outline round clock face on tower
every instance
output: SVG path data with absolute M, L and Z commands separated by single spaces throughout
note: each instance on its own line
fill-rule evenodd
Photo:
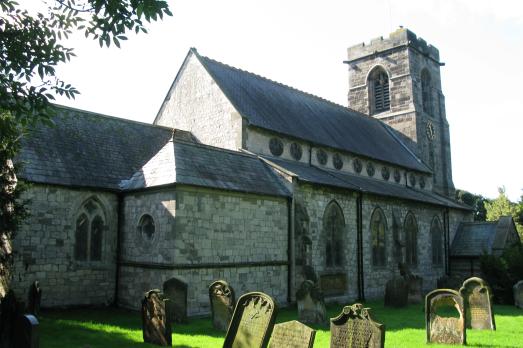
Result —
M 428 139 L 432 141 L 433 140 L 435 139 L 435 131 L 433 123 L 429 121 L 426 126 L 426 134 Z

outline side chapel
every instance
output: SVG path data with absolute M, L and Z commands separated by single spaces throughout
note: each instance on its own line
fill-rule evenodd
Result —
M 55 126 L 40 125 L 25 138 L 19 159 L 25 163 L 20 177 L 33 184 L 27 194 L 31 214 L 15 240 L 16 258 L 15 290 L 24 295 L 30 283 L 37 279 L 45 290 L 42 306 L 99 305 L 112 303 L 137 309 L 144 292 L 175 276 L 188 284 L 188 309 L 190 315 L 209 313 L 208 287 L 215 279 L 225 279 L 240 294 L 249 291 L 264 291 L 283 305 L 295 301 L 295 292 L 301 281 L 314 272 L 328 300 L 350 301 L 358 299 L 383 297 L 386 282 L 397 272 L 397 262 L 405 262 L 413 273 L 422 277 L 425 290 L 434 289 L 437 279 L 449 273 L 450 246 L 461 222 L 472 220 L 471 209 L 454 201 L 449 130 L 440 78 L 441 63 L 438 50 L 403 27 L 388 36 L 349 48 L 346 62 L 349 72 L 348 108 L 246 71 L 240 70 L 199 54 L 196 49 L 190 49 L 152 125 L 56 105 Z

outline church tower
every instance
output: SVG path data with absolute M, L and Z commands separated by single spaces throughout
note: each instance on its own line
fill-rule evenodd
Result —
M 411 149 L 433 171 L 433 187 L 436 192 L 450 196 L 454 195 L 452 176 L 449 128 L 445 112 L 444 96 L 441 89 L 440 68 L 444 64 L 440 62 L 438 49 L 430 45 L 407 29 L 401 27 L 386 38 L 377 38 L 368 43 L 359 44 L 348 48 L 348 59 L 345 63 L 349 64 L 349 84 L 348 103 L 350 108 L 381 120 L 397 130 L 398 134 Z

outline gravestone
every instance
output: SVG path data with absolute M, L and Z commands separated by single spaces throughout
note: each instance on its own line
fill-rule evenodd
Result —
M 39 348 L 39 332 L 38 328 L 39 324 L 37 318 L 31 314 L 27 314 L 18 316 L 15 324 L 14 347 L 19 348 Z
M 464 281 L 462 286 L 459 291 L 465 302 L 466 320 L 466 326 L 471 329 L 490 330 L 495 330 L 495 324 L 491 301 L 492 296 L 491 291 L 487 283 L 482 279 L 475 276 Z
M 171 324 L 168 320 L 168 316 L 166 312 L 166 302 L 170 301 L 157 289 L 146 292 L 141 304 L 143 337 L 144 342 L 164 346 L 172 346 Z
M 6 347 L 8 348 L 13 347 L 14 342 L 15 330 L 15 323 L 18 316 L 22 314 L 21 310 L 21 306 L 18 302 L 12 290 L 9 290 L 4 298 L 0 298 L 1 303 L 0 306 L 0 347 Z
M 168 308 L 168 313 L 172 314 L 174 318 L 169 318 L 169 322 L 180 323 L 187 323 L 187 284 L 181 280 L 176 278 L 172 278 L 164 282 L 163 287 L 163 292 L 166 298 L 170 300 L 167 304 Z
M 399 277 L 394 277 L 388 281 L 387 281 L 386 285 L 384 302 L 385 306 L 390 307 L 396 307 L 398 308 L 407 306 L 408 302 L 408 298 L 409 292 L 408 282 L 403 278 Z
M 428 343 L 455 344 L 466 345 L 466 330 L 465 321 L 464 302 L 462 296 L 456 291 L 448 289 L 437 289 L 426 295 L 425 304 L 426 338 Z M 449 309 L 456 309 L 460 317 L 442 316 L 438 314 L 448 314 Z
M 347 290 L 347 275 L 344 273 L 340 273 L 336 274 L 325 274 L 320 276 L 319 284 L 322 292 L 326 297 L 344 295 Z
M 236 304 L 233 316 L 226 335 L 223 348 L 263 348 L 267 347 L 274 325 L 277 312 L 277 308 L 273 299 L 266 294 L 259 292 L 251 292 L 243 295 L 239 298 Z
M 398 265 L 400 272 L 400 274 L 405 280 L 408 284 L 408 303 L 412 304 L 416 304 L 421 303 L 423 299 L 422 294 L 422 287 L 423 279 L 418 276 L 413 274 L 405 263 L 399 263 Z
M 228 283 L 222 280 L 219 280 L 212 283 L 209 287 L 209 294 L 211 307 L 213 327 L 218 330 L 227 331 L 227 329 L 233 314 L 235 301 L 235 294 L 233 288 L 228 285 Z
M 313 348 L 315 336 L 316 331 L 298 321 L 295 320 L 275 325 L 271 338 L 269 348 Z
M 31 285 L 28 292 L 28 296 L 27 313 L 31 314 L 37 317 L 39 316 L 40 312 L 40 307 L 42 292 L 41 288 L 39 287 L 39 283 L 38 281 L 34 281 Z
M 385 339 L 385 326 L 372 320 L 369 312 L 370 308 L 363 308 L 362 304 L 357 303 L 351 306 L 345 306 L 340 314 L 336 318 L 331 318 L 330 329 L 331 333 L 330 348 L 345 348 L 349 347 L 358 348 L 383 348 Z
M 314 324 L 321 324 L 326 322 L 326 310 L 323 295 L 317 284 L 314 283 L 310 280 L 304 280 L 296 293 L 298 313 L 298 319 L 300 322 Z
M 520 281 L 514 285 L 513 289 L 514 295 L 514 303 L 516 307 L 523 309 L 523 280 Z

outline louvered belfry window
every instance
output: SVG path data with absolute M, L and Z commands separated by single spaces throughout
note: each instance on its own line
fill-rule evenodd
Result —
M 389 81 L 387 73 L 381 68 L 376 68 L 370 75 L 370 82 L 372 109 L 372 113 L 377 113 L 385 111 L 390 110 L 390 102 L 389 85 Z

